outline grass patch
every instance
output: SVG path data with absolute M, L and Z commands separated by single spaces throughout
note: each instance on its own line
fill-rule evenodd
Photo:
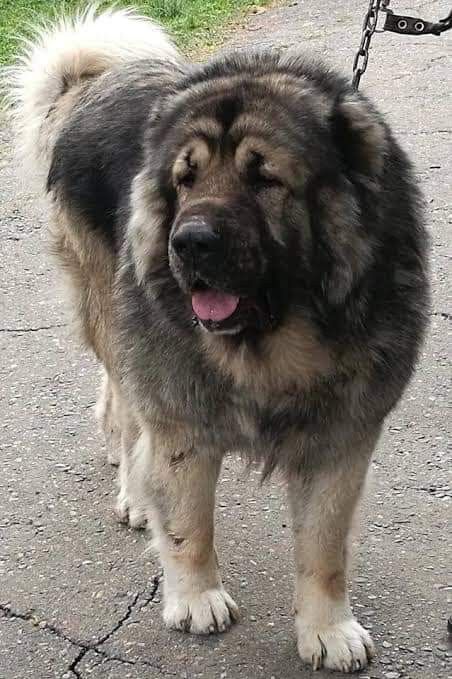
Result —
M 218 42 L 225 24 L 239 16 L 248 9 L 266 4 L 266 0 L 131 0 L 127 2 L 116 2 L 118 6 L 133 6 L 143 13 L 153 18 L 165 26 L 183 51 L 192 52 L 199 48 L 213 46 Z M 0 0 L 0 64 L 6 64 L 12 61 L 18 48 L 18 38 L 26 29 L 29 24 L 43 17 L 51 17 L 63 11 L 71 12 L 85 5 L 79 0 Z M 109 6 L 108 1 L 102 5 Z

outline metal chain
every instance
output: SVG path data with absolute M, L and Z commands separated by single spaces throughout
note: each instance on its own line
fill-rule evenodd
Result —
M 390 0 L 370 0 L 368 9 L 363 23 L 362 34 L 360 45 L 354 59 L 353 68 L 353 73 L 352 86 L 354 90 L 358 89 L 361 77 L 366 70 L 369 57 L 369 50 L 372 37 L 377 27 L 378 17 L 380 9 L 386 10 Z
M 353 71 L 352 86 L 354 90 L 358 89 L 362 75 L 366 70 L 369 58 L 370 43 L 373 35 L 377 29 L 378 19 L 380 11 L 386 13 L 386 20 L 382 28 L 378 32 L 386 31 L 415 36 L 430 34 L 437 36 L 448 30 L 452 29 L 452 11 L 444 18 L 435 23 L 414 17 L 398 15 L 389 9 L 390 0 L 370 0 L 367 12 L 364 20 L 360 45 L 353 62 Z

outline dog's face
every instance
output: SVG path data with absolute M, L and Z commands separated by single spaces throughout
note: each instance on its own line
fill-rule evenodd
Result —
M 369 248 L 359 223 L 356 196 L 349 176 L 356 174 L 373 181 L 378 175 L 380 151 L 379 123 L 360 109 L 359 102 L 344 102 L 342 108 L 314 83 L 290 73 L 233 73 L 227 76 L 205 77 L 165 100 L 152 116 L 148 138 L 153 190 L 158 194 L 161 219 L 150 219 L 139 236 L 147 242 L 159 240 L 158 257 L 165 256 L 165 263 L 177 285 L 186 313 L 209 332 L 233 335 L 246 331 L 267 332 L 280 322 L 291 307 L 308 303 L 313 294 L 320 294 L 340 302 L 347 295 L 363 267 Z M 144 250 L 151 261 L 156 253 L 149 246 Z M 146 238 L 146 228 L 153 234 Z
M 291 183 L 296 173 L 296 158 L 286 149 L 263 136 L 259 118 L 255 119 L 256 129 L 252 135 L 246 124 L 248 114 L 245 108 L 226 124 L 225 120 L 234 108 L 240 106 L 238 98 L 220 98 L 217 104 L 218 117 L 193 117 L 190 137 L 181 146 L 172 167 L 172 181 L 176 197 L 175 213 L 168 242 L 170 267 L 183 292 L 190 297 L 194 315 L 206 330 L 224 334 L 235 334 L 246 328 L 261 330 L 272 326 L 281 314 L 286 276 L 281 268 L 289 238 L 284 228 L 284 209 L 290 199 Z

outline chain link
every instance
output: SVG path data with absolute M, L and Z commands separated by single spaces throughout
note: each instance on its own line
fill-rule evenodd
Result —
M 389 0 L 370 0 L 368 9 L 363 23 L 362 34 L 360 45 L 354 59 L 353 68 L 353 73 L 352 86 L 354 90 L 358 89 L 361 77 L 366 70 L 368 62 L 370 45 L 372 37 L 377 27 L 379 11 L 387 11 Z
M 378 20 L 380 11 L 386 13 L 386 20 L 383 27 L 379 32 L 386 31 L 415 36 L 421 35 L 432 34 L 437 36 L 448 30 L 452 29 L 452 11 L 444 18 L 435 23 L 426 21 L 414 17 L 398 15 L 389 9 L 390 0 L 370 0 L 367 12 L 363 23 L 361 41 L 353 63 L 353 71 L 352 86 L 354 90 L 358 89 L 360 82 L 362 76 L 366 70 L 369 58 L 370 43 L 373 35 L 377 29 Z

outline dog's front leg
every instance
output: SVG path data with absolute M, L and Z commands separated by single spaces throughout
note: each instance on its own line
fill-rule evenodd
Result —
M 341 460 L 335 459 L 318 469 L 309 468 L 303 476 L 292 478 L 289 483 L 289 499 L 292 513 L 295 544 L 296 578 L 295 604 L 297 637 L 299 654 L 303 660 L 312 664 L 314 669 L 326 668 L 349 672 L 358 670 L 366 665 L 375 652 L 369 633 L 353 618 L 347 591 L 347 539 L 355 507 L 364 482 L 375 438 L 371 442 Z
M 168 627 L 199 634 L 206 634 L 225 631 L 238 617 L 237 606 L 223 587 L 214 545 L 214 523 L 215 489 L 221 465 L 221 455 L 204 449 L 196 444 L 191 434 L 166 425 L 162 427 L 145 428 L 137 445 L 139 458 L 137 470 L 145 479 L 145 483 L 152 507 L 151 518 L 154 540 L 164 571 L 164 620 Z

